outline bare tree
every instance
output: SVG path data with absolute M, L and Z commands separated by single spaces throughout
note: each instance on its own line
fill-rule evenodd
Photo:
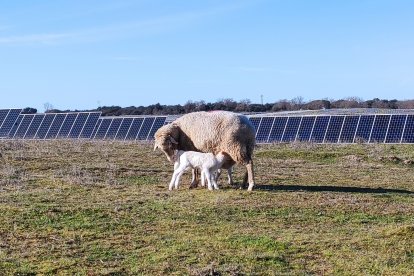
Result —
M 55 108 L 53 106 L 51 103 L 47 102 L 45 104 L 44 102 L 44 107 L 45 113 Z
M 402 101 L 398 101 L 397 103 L 397 107 L 400 109 L 414 109 L 414 100 L 404 100 Z
M 249 112 L 250 110 L 251 101 L 248 99 L 244 99 L 240 101 L 239 101 L 235 109 L 235 111 L 240 112 Z

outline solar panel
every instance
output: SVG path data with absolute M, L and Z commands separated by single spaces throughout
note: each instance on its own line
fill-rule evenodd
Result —
M 86 139 L 88 139 L 92 137 L 92 132 L 93 132 L 99 118 L 101 114 L 101 112 L 92 112 L 94 113 L 89 113 L 88 117 L 79 136 L 79 138 Z
M 261 117 L 251 117 L 253 118 L 249 118 L 249 119 L 253 125 L 255 129 L 255 133 L 257 133 L 257 129 L 258 130 L 261 119 Z
M 408 115 L 392 115 L 390 121 L 388 130 L 387 135 L 385 141 L 385 143 L 399 143 L 401 140 L 405 123 L 407 116 Z
M 146 117 L 143 122 L 142 126 L 138 134 L 137 139 L 138 140 L 146 140 L 148 136 L 149 132 L 150 131 L 155 120 L 155 118 L 153 117 Z
M 68 114 L 67 114 L 63 123 L 56 137 L 59 138 L 67 138 L 70 132 L 78 114 L 76 113 L 70 113 Z
M 374 116 L 372 115 L 361 115 L 356 133 L 355 137 L 354 142 L 367 142 L 369 141 L 372 128 L 374 120 Z
M 324 141 L 324 143 L 337 143 L 339 139 L 340 134 L 344 120 L 344 116 L 331 116 L 327 130 Z
M 33 115 L 30 116 L 33 116 L 33 119 L 24 137 L 24 139 L 34 139 L 37 132 L 45 116 L 45 114 L 37 114 Z
M 346 116 L 343 124 L 341 133 L 339 141 L 339 143 L 353 143 L 354 141 L 355 133 L 358 126 L 358 124 L 360 116 Z
M 256 141 L 260 143 L 261 142 L 267 142 L 269 137 L 270 132 L 273 125 L 273 123 L 275 119 L 274 117 L 263 117 L 260 124 L 259 128 L 256 135 Z
M 25 135 L 30 124 L 33 119 L 33 116 L 31 115 L 26 115 L 28 114 L 24 115 L 23 116 L 22 120 L 17 129 L 13 137 L 13 138 L 18 139 L 24 138 Z
M 164 125 L 165 121 L 166 121 L 166 117 L 156 117 L 156 118 L 152 127 L 151 130 L 148 135 L 147 140 L 152 140 L 154 139 L 154 135 L 157 130 Z
M 289 117 L 276 117 L 274 121 L 273 126 L 269 135 L 268 142 L 280 142 L 282 138 L 284 130 L 285 130 L 288 118 Z
M 312 131 L 316 118 L 315 116 L 306 116 L 308 117 L 303 117 L 299 129 L 297 136 L 297 140 L 303 142 L 308 142 L 310 139 Z
M 68 135 L 68 138 L 78 138 L 84 126 L 89 115 L 89 113 L 78 113 L 78 114 Z
M 24 116 L 25 115 L 18 115 L 17 119 L 15 121 L 11 127 L 9 132 L 5 135 L 8 135 L 9 138 L 13 138 L 13 137 L 17 130 Z
M 52 123 L 46 135 L 45 134 L 45 139 L 55 139 L 57 136 L 67 115 L 68 114 L 62 113 L 64 114 L 56 114 Z
M 390 120 L 390 115 L 375 115 L 374 123 L 373 126 L 369 142 L 372 143 L 383 143 L 385 139 L 388 127 Z
M 285 130 L 283 134 L 282 141 L 285 142 L 290 142 L 295 141 L 298 130 L 302 117 L 289 117 L 287 123 Z
M 8 133 L 11 132 L 12 128 L 16 126 L 17 127 L 20 122 L 17 121 L 22 110 L 23 109 L 10 109 L 0 128 L 0 137 L 14 137 Z M 15 131 L 18 129 L 17 128 L 13 130 Z
M 98 130 L 99 129 L 101 124 L 103 120 L 102 118 L 99 118 L 93 130 L 91 135 L 91 139 L 94 139 Z
M 36 139 L 44 139 L 51 126 L 52 123 L 56 115 L 57 114 L 46 114 L 35 136 Z
M 115 139 L 120 140 L 124 140 L 126 137 L 134 119 L 129 117 L 123 119 L 118 131 L 118 132 L 116 135 Z
M 414 143 L 414 115 L 408 115 L 406 120 L 405 125 L 402 141 L 400 142 L 405 143 Z
M 142 118 L 134 118 L 134 119 L 129 129 L 125 138 L 127 140 L 135 140 L 138 135 L 139 132 L 142 126 L 144 119 Z
M 123 118 L 114 118 L 111 123 L 109 127 L 108 128 L 107 132 L 104 139 L 114 139 L 122 122 Z
M 324 141 L 325 135 L 328 125 L 330 118 L 329 116 L 317 116 L 315 122 L 312 132 L 310 141 L 316 143 L 321 143 Z
M 111 125 L 112 119 L 113 118 L 104 118 L 106 119 L 101 119 L 101 122 L 94 136 L 94 139 L 104 139 L 108 130 L 109 126 Z
M 3 122 L 5 119 L 10 110 L 6 109 L 2 109 L 4 110 L 0 110 L 0 127 L 2 126 Z

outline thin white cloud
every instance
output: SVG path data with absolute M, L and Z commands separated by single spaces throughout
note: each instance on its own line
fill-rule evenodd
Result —
M 271 67 L 255 66 L 237 66 L 239 67 L 235 67 L 235 70 L 243 72 L 257 73 L 261 73 L 268 72 L 279 74 L 297 74 L 297 72 L 296 70 L 284 69 L 276 69 Z
M 260 72 L 269 71 L 269 68 L 264 67 L 260 67 L 244 66 L 240 66 L 242 67 L 238 67 L 236 68 L 240 71 L 249 72 Z
M 0 44 L 23 44 L 36 43 L 47 44 L 56 43 L 65 39 L 76 36 L 76 34 L 72 33 L 62 33 L 60 34 L 57 33 L 53 34 L 38 34 L 22 35 L 18 36 L 0 37 Z
M 122 37 L 127 37 L 139 35 L 159 33 L 185 26 L 191 26 L 191 23 L 210 17 L 237 9 L 241 8 L 241 5 L 223 5 L 225 6 L 215 7 L 208 10 L 198 11 L 193 11 L 158 17 L 152 19 L 126 22 L 104 26 L 92 27 L 75 30 L 47 33 L 47 32 L 31 34 L 27 34 L 7 36 L 0 36 L 0 44 L 49 44 L 72 43 L 82 43 L 86 42 L 107 40 Z
M 142 60 L 142 58 L 131 56 L 116 56 L 118 57 L 114 57 L 110 58 L 111 60 L 118 61 L 138 61 Z

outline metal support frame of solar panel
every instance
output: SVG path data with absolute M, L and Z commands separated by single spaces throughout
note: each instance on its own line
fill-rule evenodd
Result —
M 414 143 L 414 114 L 380 114 L 360 115 L 344 115 L 290 116 L 255 116 L 249 118 L 256 129 L 256 139 L 257 143 L 267 143 L 290 142 L 296 141 L 318 143 L 356 143 L 360 142 L 371 143 Z
M 167 116 L 118 116 L 114 117 L 101 117 L 98 122 L 93 134 L 92 139 L 115 140 L 119 140 L 132 141 L 139 140 L 144 141 L 153 140 L 155 132 L 162 126 L 166 123 Z
M 102 112 L 72 112 L 70 113 L 50 113 L 28 114 L 20 114 L 15 123 L 8 134 L 8 138 L 11 139 L 45 140 L 54 139 L 90 139 L 93 130 Z

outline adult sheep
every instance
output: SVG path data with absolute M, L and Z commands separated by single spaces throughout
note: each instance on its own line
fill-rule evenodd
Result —
M 216 154 L 221 151 L 225 152 L 231 157 L 232 161 L 226 162 L 227 169 L 236 163 L 246 166 L 247 171 L 244 178 L 243 186 L 249 181 L 248 191 L 252 191 L 254 184 L 254 179 L 253 162 L 252 158 L 255 142 L 255 131 L 254 127 L 246 116 L 226 111 L 214 111 L 212 112 L 197 112 L 189 113 L 162 127 L 155 132 L 155 141 L 154 150 L 158 148 L 165 153 L 169 161 L 173 163 L 174 150 L 209 152 Z

